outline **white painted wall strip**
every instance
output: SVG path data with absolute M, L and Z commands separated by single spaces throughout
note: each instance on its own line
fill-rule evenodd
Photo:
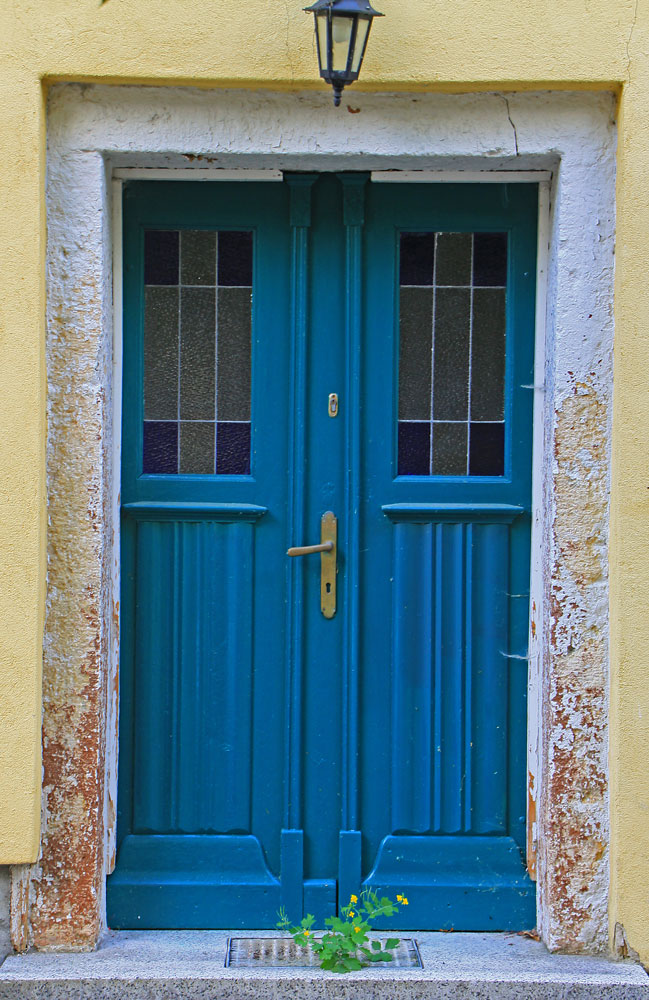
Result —
M 538 827 L 537 816 L 542 770 L 541 752 L 542 712 L 543 598 L 543 554 L 546 535 L 545 528 L 546 514 L 544 496 L 546 478 L 544 472 L 549 463 L 545 452 L 545 349 L 547 334 L 546 310 L 547 306 L 547 279 L 549 259 L 550 217 L 550 183 L 546 181 L 539 185 L 538 213 L 534 375 L 533 386 L 533 437 L 531 555 L 530 586 L 530 623 L 528 657 L 529 666 L 528 683 L 528 764 L 527 861 L 530 874 L 535 879 L 537 874 Z
M 114 179 L 131 180 L 158 180 L 227 181 L 283 181 L 283 171 L 275 169 L 258 169 L 238 168 L 234 169 L 201 167 L 181 168 L 167 167 L 169 168 L 114 168 L 112 174 Z
M 371 181 L 383 183 L 478 183 L 513 183 L 546 182 L 551 179 L 553 173 L 549 170 L 487 170 L 400 170 L 379 170 L 371 172 Z
M 113 524 L 111 562 L 113 612 L 111 616 L 110 654 L 108 694 L 108 706 L 106 764 L 106 792 L 104 803 L 106 838 L 106 872 L 110 873 L 114 869 L 116 849 L 116 828 L 119 690 L 116 681 L 119 675 L 120 611 L 120 495 L 122 391 L 123 297 L 122 278 L 123 274 L 122 241 L 122 180 L 112 180 L 109 191 L 112 201 L 112 274 L 113 288 L 112 415 L 113 422 L 112 451 L 113 470 L 111 503 Z

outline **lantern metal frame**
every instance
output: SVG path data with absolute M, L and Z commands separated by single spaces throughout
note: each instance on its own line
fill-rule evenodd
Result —
M 333 87 L 334 106 L 340 106 L 342 92 L 344 88 L 358 79 L 368 41 L 373 17 L 384 15 L 373 8 L 367 0 L 318 0 L 303 10 L 313 13 L 319 64 L 320 76 Z M 346 64 L 344 69 L 334 69 L 333 35 L 335 18 L 351 19 L 352 23 L 348 44 Z M 322 39 L 319 31 L 318 20 L 326 17 L 326 53 L 322 52 Z M 360 21 L 368 23 L 364 39 L 361 38 L 362 49 L 359 54 L 356 50 L 359 33 L 359 25 Z

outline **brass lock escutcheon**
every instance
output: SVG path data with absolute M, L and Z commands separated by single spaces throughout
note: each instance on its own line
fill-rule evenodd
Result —
M 292 547 L 287 550 L 287 555 L 293 557 L 316 553 L 320 553 L 321 559 L 321 610 L 324 617 L 329 619 L 333 618 L 336 612 L 337 541 L 337 519 L 331 510 L 322 514 L 321 523 L 321 540 L 320 544 Z

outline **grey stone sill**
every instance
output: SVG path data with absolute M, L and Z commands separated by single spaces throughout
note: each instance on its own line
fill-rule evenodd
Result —
M 373 968 L 342 976 L 313 969 L 225 969 L 224 964 L 228 931 L 131 931 L 108 933 L 97 951 L 90 953 L 36 953 L 10 956 L 0 968 L 0 1000 L 46 1000 L 50 998 L 116 1000 L 192 1000 L 243 1000 L 321 998 L 397 1000 L 402 997 L 411 1000 L 476 1000 L 482 998 L 493 1000 L 578 1000 L 612 998 L 623 1000 L 649 1000 L 649 979 L 640 964 L 598 958 L 549 954 L 542 944 L 513 934 L 407 933 L 418 940 L 424 969 Z M 276 936 L 276 932 L 235 931 L 234 936 Z

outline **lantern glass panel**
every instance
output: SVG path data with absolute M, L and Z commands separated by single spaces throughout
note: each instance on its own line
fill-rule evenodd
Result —
M 354 74 L 359 72 L 365 46 L 371 22 L 368 18 L 358 18 L 355 48 L 351 68 L 351 70 Z
M 328 69 L 328 55 L 327 28 L 328 14 L 326 11 L 316 15 L 315 21 L 316 21 L 317 40 L 320 64 L 321 69 Z
M 331 69 L 335 72 L 345 72 L 347 69 L 348 58 L 354 18 L 345 16 L 337 16 L 334 14 L 332 18 L 332 64 Z

